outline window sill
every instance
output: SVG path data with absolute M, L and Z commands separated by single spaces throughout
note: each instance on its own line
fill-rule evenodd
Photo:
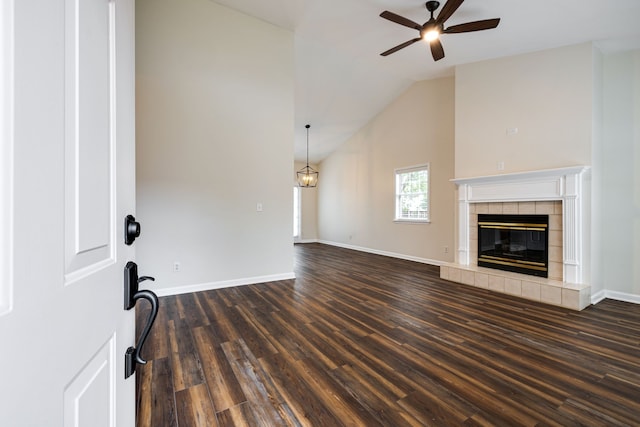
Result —
M 412 224 L 430 224 L 430 220 L 425 220 L 407 219 L 394 219 L 393 223 Z

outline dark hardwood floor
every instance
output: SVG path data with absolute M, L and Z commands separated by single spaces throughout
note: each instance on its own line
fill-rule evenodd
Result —
M 441 280 L 436 267 L 318 244 L 295 246 L 295 272 L 298 279 L 161 298 L 159 315 L 143 353 L 149 364 L 138 368 L 138 426 L 413 426 L 482 425 L 511 426 L 640 426 L 640 305 L 606 300 L 579 313 Z M 139 321 L 146 319 L 146 309 L 139 309 Z

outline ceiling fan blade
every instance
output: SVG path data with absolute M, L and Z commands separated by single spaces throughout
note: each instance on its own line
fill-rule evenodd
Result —
M 412 44 L 416 42 L 422 40 L 420 39 L 422 38 L 418 37 L 403 43 L 388 50 L 380 54 L 382 56 L 386 56 L 391 54 Z
M 396 23 L 407 27 L 416 29 L 420 31 L 422 29 L 421 25 L 415 22 L 389 11 L 385 11 L 380 14 L 380 18 L 381 17 Z
M 500 18 L 491 19 L 476 21 L 466 23 L 452 26 L 442 31 L 442 33 L 446 34 L 455 33 L 461 33 L 477 31 L 491 29 L 497 27 L 500 21 Z
M 457 10 L 464 1 L 465 0 L 448 0 L 446 4 L 443 7 L 436 19 L 436 23 L 442 24 Z
M 443 47 L 439 39 L 436 39 L 432 41 L 431 40 L 430 45 L 431 51 L 434 61 L 437 61 L 443 58 L 444 58 L 445 55 Z

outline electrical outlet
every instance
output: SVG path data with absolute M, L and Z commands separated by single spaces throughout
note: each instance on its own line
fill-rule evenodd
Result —
M 502 171 L 503 169 L 504 171 L 505 165 L 504 161 L 500 161 L 498 162 L 497 163 L 497 169 Z
M 181 266 L 180 262 L 177 262 L 177 261 L 173 263 L 173 272 L 180 272 L 181 270 Z
M 447 254 L 449 253 L 449 249 L 448 246 L 444 246 L 444 253 Z
M 263 210 L 263 204 L 259 202 L 258 202 L 256 206 L 256 211 L 258 212 L 262 212 Z

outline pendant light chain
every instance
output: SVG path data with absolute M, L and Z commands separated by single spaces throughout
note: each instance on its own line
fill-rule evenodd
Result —
M 307 169 L 309 166 L 309 161 L 308 156 L 309 158 L 309 131 L 310 125 L 308 124 L 304 127 L 306 127 L 306 163 Z

